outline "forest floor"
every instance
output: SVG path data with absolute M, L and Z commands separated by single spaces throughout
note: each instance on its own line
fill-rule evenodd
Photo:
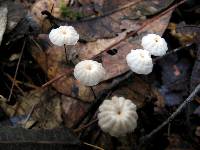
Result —
M 199 95 L 200 83 L 200 0 L 194 0 L 5 0 L 0 0 L 0 99 L 0 149 L 52 149 L 74 149 L 124 150 L 198 150 L 200 146 L 200 99 Z M 112 96 L 121 96 L 131 100 L 137 107 L 138 120 L 137 127 L 133 132 L 121 137 L 113 137 L 102 131 L 98 124 L 98 108 L 106 98 L 110 100 Z M 133 49 L 141 48 L 141 38 L 150 32 L 161 36 L 167 41 L 168 51 L 164 56 L 157 57 L 153 56 L 153 71 L 147 75 L 142 75 L 134 73 L 130 70 L 126 62 L 126 55 Z M 74 78 L 73 69 L 78 62 L 87 59 L 91 59 L 102 63 L 106 71 L 105 79 L 97 85 L 90 87 L 84 85 Z M 64 25 L 73 26 L 79 34 L 79 40 L 76 45 L 67 47 L 53 45 L 49 39 L 49 33 L 52 29 Z M 65 51 L 67 51 L 67 60 Z

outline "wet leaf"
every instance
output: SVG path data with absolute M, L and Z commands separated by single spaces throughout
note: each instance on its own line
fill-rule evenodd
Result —
M 7 1 L 0 1 L 0 4 L 5 7 L 6 6 L 8 10 L 8 13 L 7 18 L 8 16 L 7 23 L 7 27 L 6 31 L 8 31 L 8 32 L 14 29 L 15 27 L 19 22 L 22 18 L 24 18 L 27 13 L 27 11 L 23 6 L 23 5 L 18 2 L 9 0 L 5 0 Z
M 33 112 L 31 116 L 33 120 L 38 122 L 37 125 L 38 127 L 45 128 L 52 128 L 59 127 L 61 122 L 62 122 L 61 116 L 61 112 L 60 99 L 58 94 L 56 93 L 58 92 L 47 90 L 42 90 L 38 91 L 33 91 L 29 93 L 28 93 L 23 97 L 19 97 L 15 105 L 14 106 L 6 104 L 5 102 L 1 102 L 0 105 L 1 107 L 4 111 L 9 117 L 20 116 L 26 115 L 24 116 L 26 116 L 31 113 L 32 109 L 33 111 Z
M 167 148 L 164 150 L 173 150 L 171 149 L 176 150 L 194 150 L 192 146 L 193 145 L 191 145 L 186 141 L 179 136 L 180 135 L 173 134 L 168 137 L 169 144 Z
M 61 95 L 62 106 L 62 110 L 63 114 L 62 112 L 63 120 L 64 122 L 67 127 L 71 128 L 78 123 L 79 119 L 87 112 L 87 108 L 89 107 L 89 104 L 81 102 L 81 101 L 68 97 L 67 97 L 63 95 L 62 97 Z
M 200 64 L 199 59 L 200 61 L 200 43 L 199 45 L 200 39 L 200 28 L 199 26 L 189 25 L 182 25 L 181 27 L 177 28 L 177 32 L 183 34 L 191 35 L 191 41 L 189 42 L 193 42 L 196 43 L 197 47 L 197 56 L 192 72 L 190 86 L 190 90 L 193 90 L 197 85 L 198 84 L 200 83 Z
M 118 34 L 123 30 L 130 30 L 130 28 L 135 31 L 134 27 L 141 23 L 137 19 L 143 15 L 152 15 L 162 10 L 170 5 L 174 0 L 168 0 L 167 2 L 163 0 L 162 1 L 154 0 L 150 1 L 136 0 L 132 1 L 128 0 L 112 0 L 110 1 L 102 1 L 100 2 L 96 1 L 92 1 L 92 4 L 87 2 L 86 1 L 87 5 L 79 6 L 79 8 L 74 10 L 74 16 L 78 14 L 85 16 L 79 21 L 69 21 L 63 20 L 62 24 L 66 24 L 73 25 L 77 29 L 80 34 L 81 39 L 85 41 L 93 41 L 98 39 L 115 37 Z M 35 21 L 42 27 L 47 29 L 52 27 L 44 18 L 41 14 L 42 11 L 47 10 L 50 12 L 52 10 L 52 15 L 58 18 L 64 18 L 61 16 L 62 10 L 60 7 L 62 2 L 58 1 L 54 2 L 54 0 L 46 1 L 48 0 L 40 0 L 33 5 L 31 12 Z M 137 15 L 139 10 L 141 13 L 146 12 L 143 14 Z M 139 16 L 132 20 L 132 16 Z M 67 6 L 68 0 L 67 2 L 63 1 Z M 52 9 L 53 3 L 55 8 Z M 64 9 L 70 9 L 69 7 Z M 90 11 L 88 15 L 88 10 Z
M 134 76 L 129 79 L 129 80 L 124 82 L 121 86 L 112 93 L 112 95 L 121 96 L 125 97 L 127 99 L 133 100 L 132 101 L 135 105 L 136 103 L 137 108 L 141 108 L 144 104 L 146 99 L 153 97 L 153 91 L 151 90 L 151 86 L 141 78 L 139 77 L 134 77 Z
M 12 149 L 19 150 L 29 150 L 33 149 L 33 147 L 38 150 L 49 149 L 56 149 L 65 150 L 63 149 L 75 150 L 80 148 L 80 141 L 73 135 L 72 135 L 66 127 L 65 129 L 59 128 L 61 129 L 45 130 L 41 129 L 35 130 L 29 130 L 21 128 L 11 128 L 8 127 L 4 128 L 0 128 L 0 139 L 1 143 L 0 148 L 3 149 L 8 150 Z

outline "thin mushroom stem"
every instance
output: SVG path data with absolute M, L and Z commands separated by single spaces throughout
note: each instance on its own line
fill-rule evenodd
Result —
M 64 46 L 65 54 L 66 62 L 68 62 L 68 55 L 65 43 Z

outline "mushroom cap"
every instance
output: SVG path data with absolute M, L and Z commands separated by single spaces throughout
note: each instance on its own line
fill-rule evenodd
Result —
M 168 50 L 167 44 L 164 38 L 160 37 L 159 35 L 153 34 L 148 34 L 142 38 L 142 40 L 141 44 L 143 47 L 143 49 L 148 50 L 151 54 L 152 55 L 157 56 L 161 56 L 165 55 L 167 50 Z
M 131 50 L 131 52 L 126 56 L 126 60 L 128 65 L 132 71 L 138 74 L 144 74 L 146 75 L 152 72 L 153 66 L 153 62 L 150 54 L 149 51 L 140 49 L 135 49 L 137 50 Z
M 73 28 L 75 27 L 69 26 L 61 26 L 58 28 L 54 29 L 53 28 L 49 34 L 49 38 L 51 42 L 55 45 L 59 46 L 63 46 L 64 44 L 67 45 L 75 45 L 79 39 L 79 35 L 75 29 Z
M 120 137 L 118 136 L 123 136 L 128 133 L 133 132 L 137 126 L 137 122 L 138 116 L 136 110 L 136 105 L 130 100 L 123 97 L 117 97 L 115 96 L 110 99 L 112 100 L 104 100 L 104 101 L 99 108 L 98 119 L 98 124 L 102 130 L 103 131 L 110 134 L 111 136 Z
M 106 72 L 104 68 L 101 63 L 96 62 L 98 61 L 89 60 L 85 60 L 80 62 L 75 66 L 74 71 L 74 77 L 78 80 L 83 84 L 87 86 L 92 86 L 96 85 L 103 80 L 106 74 Z

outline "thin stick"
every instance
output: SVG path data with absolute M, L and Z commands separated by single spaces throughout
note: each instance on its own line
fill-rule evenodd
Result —
M 73 130 L 74 132 L 78 132 L 86 128 L 87 128 L 99 120 L 97 119 L 95 119 L 93 120 L 87 124 L 83 125 L 82 126 L 78 128 Z
M 34 111 L 36 105 L 37 104 L 33 105 L 29 113 L 24 122 L 24 125 L 26 125 L 26 124 L 29 120 Z
M 64 46 L 65 54 L 66 62 L 68 62 L 68 55 L 65 43 Z
M 16 80 L 14 82 L 14 80 L 11 76 L 7 74 L 8 79 L 13 83 L 14 83 L 14 86 L 20 91 L 22 95 L 25 95 L 25 93 L 19 86 Z
M 43 88 L 44 88 L 48 86 L 54 82 L 58 80 L 67 75 L 67 74 L 72 72 L 73 70 L 74 69 L 69 69 L 71 70 L 68 70 L 65 72 L 61 74 L 50 80 L 41 86 Z
M 199 91 L 200 89 L 200 85 L 199 83 L 193 91 L 188 97 L 177 109 L 170 117 L 167 117 L 169 118 L 165 121 L 155 129 L 147 135 L 141 138 L 142 141 L 149 139 L 151 137 L 159 131 L 166 125 L 172 121 L 182 110 L 188 103 L 190 103 Z
M 96 149 L 100 150 L 104 150 L 104 149 L 98 146 L 90 144 L 86 142 L 83 142 L 83 144 L 93 148 Z
M 17 80 L 15 80 L 16 85 L 17 84 L 21 84 L 27 87 L 35 89 L 39 89 L 40 87 L 37 86 L 29 83 L 25 83 L 21 81 Z M 5 73 L 5 74 L 9 79 L 13 81 L 13 79 L 9 74 Z
M 91 90 L 95 99 L 97 98 L 97 97 L 93 88 L 94 87 L 90 87 Z
M 15 73 L 12 84 L 10 92 L 8 99 L 8 103 L 9 102 L 12 96 L 13 90 L 15 83 L 15 82 L 17 75 L 19 67 L 23 54 L 26 43 L 26 39 L 25 37 L 23 44 L 19 59 L 17 65 L 15 72 Z

